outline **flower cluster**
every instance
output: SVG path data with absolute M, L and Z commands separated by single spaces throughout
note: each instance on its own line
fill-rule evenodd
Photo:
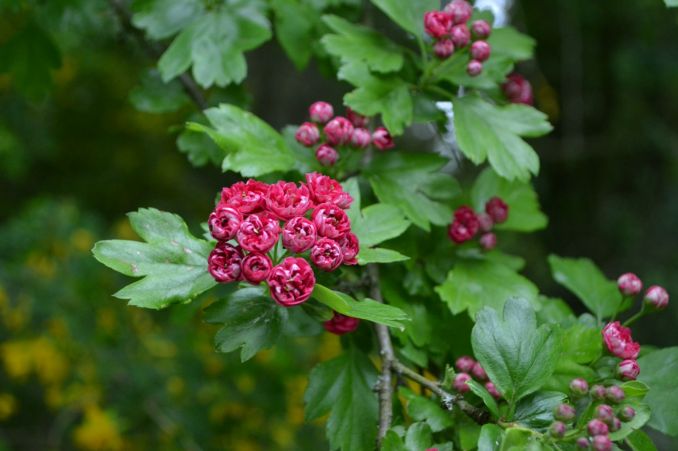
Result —
M 635 417 L 636 413 L 632 407 L 627 405 L 621 405 L 625 398 L 624 390 L 618 385 L 605 386 L 601 385 L 593 385 L 590 389 L 586 380 L 579 378 L 571 380 L 570 387 L 572 397 L 576 400 L 588 396 L 592 404 L 590 408 L 588 403 L 576 403 L 582 410 L 582 415 L 592 411 L 592 417 L 588 422 L 584 431 L 579 432 L 584 434 L 576 439 L 576 446 L 581 449 L 592 449 L 602 451 L 608 451 L 614 448 L 608 433 L 618 431 L 624 422 L 630 421 Z M 550 435 L 555 438 L 563 438 L 570 428 L 576 429 L 577 411 L 572 404 L 560 404 L 553 411 L 554 420 L 549 429 Z
M 482 366 L 476 360 L 469 356 L 461 356 L 455 362 L 455 368 L 459 371 L 456 375 L 453 382 L 453 387 L 457 392 L 462 394 L 468 392 L 470 388 L 467 383 L 470 379 L 475 378 L 478 382 L 483 383 L 487 391 L 496 399 L 500 399 L 502 396 L 496 388 L 493 382 L 489 381 L 486 373 Z
M 511 103 L 530 105 L 533 105 L 533 90 L 530 82 L 521 75 L 517 73 L 508 74 L 506 81 L 501 85 L 502 91 L 507 100 Z
M 497 238 L 495 234 L 491 231 L 494 225 L 504 223 L 508 218 L 509 207 L 500 197 L 494 197 L 486 202 L 484 212 L 477 213 L 471 208 L 467 206 L 461 206 L 454 213 L 452 222 L 448 228 L 448 236 L 455 244 L 461 244 L 472 239 L 480 232 L 479 242 L 482 248 L 486 250 L 491 250 L 496 246 Z
M 292 306 L 305 302 L 310 297 L 315 285 L 315 273 L 306 257 L 320 270 L 333 271 L 342 264 L 355 266 L 359 249 L 358 239 L 351 231 L 351 223 L 344 210 L 348 209 L 353 199 L 344 191 L 339 183 L 327 176 L 316 173 L 306 174 L 306 182 L 299 184 L 281 181 L 270 185 L 251 179 L 246 182 L 239 182 L 222 190 L 221 198 L 208 220 L 210 232 L 218 242 L 208 258 L 208 270 L 217 282 L 226 283 L 244 280 L 253 284 L 267 283 L 272 297 L 279 305 Z M 279 240 L 285 250 L 282 256 L 275 256 L 274 252 L 280 251 Z M 274 265 L 276 258 L 281 260 Z
M 315 153 L 317 160 L 324 166 L 333 166 L 339 158 L 339 154 L 337 150 L 338 146 L 346 146 L 357 149 L 364 149 L 372 145 L 382 151 L 390 149 L 395 145 L 388 130 L 383 127 L 378 127 L 371 133 L 369 127 L 369 118 L 361 115 L 348 108 L 346 110 L 346 117 L 340 116 L 334 116 L 334 108 L 328 103 L 319 101 L 312 104 L 309 109 L 310 122 L 304 122 L 296 131 L 295 138 L 301 144 L 307 147 L 312 147 L 318 144 Z M 319 125 L 324 125 L 321 131 Z
M 426 33 L 436 40 L 433 46 L 435 55 L 441 59 L 449 58 L 455 51 L 460 50 L 470 45 L 469 52 L 471 58 L 467 65 L 467 73 L 472 76 L 478 76 L 483 71 L 483 62 L 490 58 L 491 48 L 486 40 L 492 32 L 491 24 L 483 20 L 476 20 L 469 24 L 473 11 L 472 6 L 465 0 L 454 0 L 441 11 L 428 11 L 424 17 L 424 25 Z
M 327 331 L 337 335 L 343 335 L 355 331 L 360 324 L 360 320 L 357 318 L 346 316 L 337 312 L 334 312 L 333 318 L 323 323 L 324 327 Z
M 640 370 L 636 360 L 640 350 L 640 343 L 633 341 L 630 329 L 621 325 L 619 321 L 606 324 L 602 331 L 603 338 L 609 352 L 622 359 L 618 367 L 618 374 L 622 379 L 629 380 L 635 380 L 639 374 Z

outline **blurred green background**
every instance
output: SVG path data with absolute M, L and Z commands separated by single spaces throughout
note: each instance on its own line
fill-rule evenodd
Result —
M 322 428 L 317 424 L 304 425 L 302 395 L 310 367 L 340 351 L 335 337 L 285 343 L 241 366 L 236 355 L 214 354 L 211 342 L 215 328 L 202 324 L 200 311 L 209 298 L 162 312 L 141 311 L 111 297 L 124 280 L 93 260 L 89 251 L 97 239 L 133 236 L 123 215 L 143 205 L 180 213 L 197 232 L 210 211 L 215 193 L 233 179 L 210 165 L 194 168 L 175 145 L 181 125 L 196 109 L 189 103 L 172 113 L 143 112 L 162 110 L 162 100 L 180 95 L 177 85 L 159 90 L 153 83 L 153 62 L 133 38 L 125 37 L 108 2 L 85 0 L 36 1 L 0 0 L 0 450 L 84 449 L 161 449 L 308 450 L 325 448 Z M 533 82 L 537 106 L 548 114 L 556 129 L 553 134 L 535 142 L 543 165 L 535 184 L 551 226 L 537 235 L 501 238 L 509 250 L 528 257 L 527 273 L 547 294 L 572 299 L 551 280 L 546 255 L 590 256 L 612 278 L 625 271 L 637 272 L 646 283 L 662 284 L 672 293 L 678 293 L 678 127 L 678 10 L 667 10 L 662 1 L 519 0 L 514 6 L 512 23 L 538 40 L 537 58 L 519 69 Z M 244 104 L 277 128 L 304 120 L 307 105 L 320 98 L 339 105 L 346 88 L 315 63 L 299 73 L 274 40 L 248 54 L 249 74 L 243 86 L 211 91 L 212 98 Z M 634 332 L 644 345 L 678 344 L 678 308 L 674 302 L 666 312 L 644 319 Z M 368 10 L 379 24 L 389 25 L 376 11 Z M 461 170 L 475 171 L 468 163 Z

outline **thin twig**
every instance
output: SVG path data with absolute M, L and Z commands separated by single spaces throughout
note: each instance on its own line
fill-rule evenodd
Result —
M 377 442 L 377 449 L 381 449 L 381 443 L 391 425 L 393 413 L 392 408 L 393 390 L 392 375 L 393 365 L 396 359 L 389 331 L 387 326 L 380 324 L 375 324 L 382 363 L 381 373 L 377 387 L 379 398 L 379 420 Z M 383 302 L 381 291 L 379 285 L 379 270 L 378 266 L 374 264 L 369 264 L 368 270 L 371 286 L 370 294 L 373 299 L 379 302 Z
M 163 53 L 163 47 L 147 40 L 142 31 L 133 26 L 131 19 L 131 15 L 122 0 L 109 0 L 110 5 L 118 17 L 125 33 L 134 37 L 141 45 L 149 56 L 154 59 L 158 59 Z M 190 75 L 186 72 L 180 75 L 178 79 L 186 93 L 201 111 L 205 109 L 209 106 L 201 90 Z

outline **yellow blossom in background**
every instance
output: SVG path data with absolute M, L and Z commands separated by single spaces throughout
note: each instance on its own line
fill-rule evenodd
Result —
M 33 341 L 31 352 L 32 352 L 33 362 L 37 375 L 44 384 L 56 384 L 60 383 L 64 380 L 68 373 L 69 366 L 66 358 L 53 344 L 50 340 L 44 337 L 41 337 Z
M 5 370 L 10 378 L 15 379 L 26 379 L 32 370 L 32 358 L 29 352 L 29 343 L 25 341 L 8 341 L 0 346 L 0 352 L 2 356 L 3 363 Z
M 74 249 L 81 252 L 89 252 L 94 244 L 95 238 L 91 232 L 87 229 L 79 228 L 72 233 L 70 238 L 70 242 Z
M 84 418 L 82 422 L 73 432 L 73 439 L 76 446 L 80 449 L 88 451 L 115 451 L 123 449 L 123 440 L 120 434 L 117 424 L 110 414 L 101 410 L 97 405 L 89 405 L 85 407 Z
M 30 253 L 26 262 L 26 267 L 30 269 L 43 279 L 50 279 L 54 277 L 56 270 L 56 266 L 53 260 L 49 258 L 42 252 L 37 250 Z
M 17 403 L 15 397 L 10 393 L 0 393 L 0 422 L 12 416 L 17 408 Z

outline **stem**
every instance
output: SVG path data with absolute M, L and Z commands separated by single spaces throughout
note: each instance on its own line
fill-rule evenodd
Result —
M 648 312 L 646 308 L 646 304 L 644 303 L 643 303 L 640 311 L 628 319 L 622 325 L 627 327 L 629 326 L 639 319 L 646 315 Z
M 376 388 L 379 396 L 379 420 L 377 442 L 377 449 L 380 449 L 382 441 L 390 427 L 393 415 L 392 408 L 393 391 L 392 376 L 391 372 L 396 361 L 395 355 L 387 325 L 375 324 L 375 329 L 377 334 L 382 362 L 381 374 Z M 371 287 L 370 292 L 371 297 L 375 300 L 383 303 L 383 300 L 379 285 L 379 267 L 375 264 L 370 264 L 367 269 L 369 274 Z
M 154 59 L 160 58 L 164 51 L 159 45 L 148 41 L 140 30 L 134 27 L 131 21 L 131 15 L 124 4 L 122 0 L 109 0 L 110 5 L 118 17 L 124 32 L 135 37 L 144 49 L 147 54 Z M 202 92 L 188 72 L 179 75 L 179 80 L 184 90 L 193 102 L 201 111 L 205 109 L 209 106 Z

